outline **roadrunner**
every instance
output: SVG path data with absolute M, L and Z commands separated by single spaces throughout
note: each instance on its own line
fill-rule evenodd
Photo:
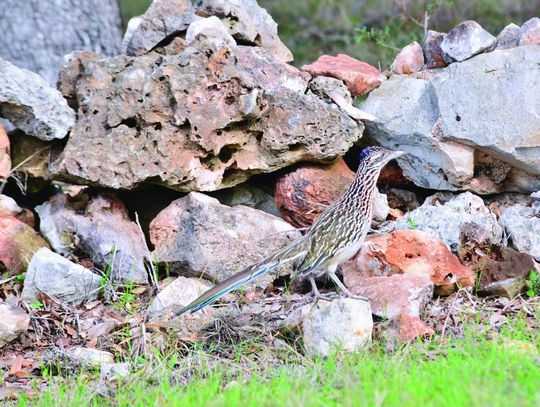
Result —
M 309 229 L 307 233 L 284 248 L 279 250 L 220 283 L 180 310 L 175 315 L 180 315 L 188 311 L 195 312 L 214 302 L 227 293 L 286 263 L 293 263 L 293 279 L 300 275 L 309 279 L 315 298 L 324 298 L 318 290 L 315 280 L 315 274 L 317 270 L 325 272 L 346 296 L 366 300 L 364 297 L 353 296 L 335 274 L 338 265 L 354 256 L 357 252 L 370 228 L 372 217 L 372 203 L 378 177 L 382 168 L 390 161 L 407 153 L 400 151 L 392 151 L 379 147 L 367 147 L 360 153 L 360 164 L 354 180 L 345 193 L 325 210 Z

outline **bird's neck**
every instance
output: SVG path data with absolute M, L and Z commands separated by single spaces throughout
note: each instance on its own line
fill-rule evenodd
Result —
M 372 203 L 376 187 L 376 185 L 380 172 L 380 168 L 367 168 L 361 165 L 357 172 L 354 180 L 346 194 L 349 195 L 350 201 L 364 211 L 371 211 Z

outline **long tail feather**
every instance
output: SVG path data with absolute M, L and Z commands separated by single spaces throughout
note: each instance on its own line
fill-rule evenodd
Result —
M 226 279 L 203 294 L 191 303 L 180 310 L 174 315 L 177 316 L 189 311 L 193 313 L 211 304 L 229 292 L 236 289 L 260 276 L 273 270 L 288 262 L 292 261 L 306 254 L 305 239 L 302 237 L 288 246 L 273 253 L 265 258 L 234 275 Z

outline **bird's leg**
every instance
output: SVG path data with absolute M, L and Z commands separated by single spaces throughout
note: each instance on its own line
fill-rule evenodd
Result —
M 347 297 L 354 299 L 365 301 L 368 301 L 368 298 L 361 296 L 353 295 L 338 278 L 334 270 L 330 270 L 329 269 L 328 274 L 330 277 L 339 288 L 339 289 L 345 293 Z
M 331 301 L 336 298 L 335 294 L 325 295 L 321 294 L 318 289 L 316 283 L 314 276 L 311 273 L 308 277 L 312 287 L 312 292 L 314 296 L 315 301 L 322 300 Z

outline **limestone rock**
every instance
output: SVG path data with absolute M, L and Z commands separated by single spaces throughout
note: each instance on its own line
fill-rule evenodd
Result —
M 540 157 L 538 153 L 537 130 L 540 126 L 540 94 L 528 84 L 540 81 L 540 70 L 536 69 L 540 61 L 540 47 L 519 47 L 480 55 L 461 63 L 455 63 L 434 72 L 425 71 L 415 76 L 394 76 L 372 92 L 359 108 L 375 116 L 377 120 L 366 123 L 366 134 L 385 147 L 408 151 L 411 155 L 398 158 L 397 162 L 403 170 L 404 175 L 421 187 L 439 190 L 471 190 L 484 195 L 503 191 L 530 192 L 540 189 Z
M 20 67 L 36 73 L 45 79 L 49 85 L 54 87 L 58 79 L 58 73 L 64 61 L 64 56 L 74 51 L 89 50 L 110 56 L 119 54 L 122 35 L 122 22 L 117 0 L 68 0 L 54 1 L 32 0 L 2 0 L 2 17 L 0 21 L 0 57 Z
M 111 265 L 111 273 L 110 278 L 114 281 L 147 283 L 147 274 L 144 262 L 148 249 L 141 233 L 136 224 L 129 219 L 127 208 L 121 201 L 112 195 L 101 194 L 91 198 L 84 194 L 76 199 L 71 200 L 64 194 L 57 194 L 48 201 L 36 207 L 36 211 L 40 218 L 40 229 L 55 251 L 66 256 L 78 249 L 89 255 L 92 261 L 104 270 Z
M 267 11 L 259 6 L 256 0 L 197 0 L 195 4 L 197 14 L 204 16 L 216 16 L 220 18 L 229 29 L 230 34 L 240 43 L 249 43 L 263 48 L 277 60 L 285 63 L 293 60 L 293 56 L 289 49 L 282 43 L 278 36 L 277 29 L 277 25 Z
M 129 377 L 131 369 L 130 363 L 126 362 L 122 363 L 110 363 L 104 362 L 101 366 L 100 376 L 102 379 L 113 380 L 119 377 L 123 377 L 124 378 Z
M 402 49 L 396 57 L 391 67 L 392 71 L 398 74 L 408 74 L 421 71 L 424 66 L 424 56 L 422 48 L 417 42 L 413 42 Z
M 188 278 L 180 276 L 169 284 L 162 290 L 156 296 L 148 308 L 148 312 L 152 322 L 160 324 L 166 324 L 174 328 L 181 336 L 188 337 L 192 337 L 208 327 L 215 319 L 215 311 L 212 307 L 208 307 L 200 312 L 192 313 L 185 313 L 175 318 L 175 313 L 211 288 L 212 284 L 206 280 L 198 278 Z
M 441 44 L 441 49 L 448 55 L 457 61 L 463 61 L 471 57 L 491 48 L 496 43 L 496 38 L 484 29 L 476 21 L 465 21 L 453 28 L 444 39 Z
M 513 48 L 519 46 L 520 32 L 520 28 L 518 25 L 511 23 L 504 27 L 503 29 L 497 37 L 497 40 L 495 50 L 500 50 Z
M 262 211 L 277 217 L 281 217 L 281 214 L 277 207 L 273 196 L 266 192 L 262 189 L 254 185 L 246 184 L 241 184 L 232 188 L 218 191 L 212 194 L 223 204 L 229 206 L 244 205 Z
M 233 49 L 207 40 L 195 42 L 176 55 L 163 55 L 155 51 L 133 58 L 125 56 L 109 59 L 86 53 L 77 55 L 64 69 L 60 86 L 67 99 L 76 99 L 79 119 L 71 133 L 61 159 L 52 165 L 51 172 L 58 178 L 111 188 L 132 189 L 143 183 L 159 184 L 181 191 L 210 191 L 237 185 L 254 174 L 274 171 L 300 161 L 327 161 L 345 153 L 361 136 L 363 126 L 358 124 L 336 106 L 325 102 L 308 90 L 308 77 L 293 68 L 274 59 L 264 50 L 257 47 L 239 46 Z
M 317 301 L 303 318 L 302 327 L 305 347 L 307 352 L 312 355 L 327 356 L 331 355 L 333 351 L 339 350 L 345 352 L 358 352 L 371 342 L 373 323 L 370 306 L 368 302 L 347 298 L 342 298 L 332 301 Z
M 194 278 L 178 277 L 159 292 L 150 305 L 147 310 L 150 315 L 154 315 L 163 313 L 165 309 L 171 308 L 175 312 L 190 303 L 212 287 L 212 284 L 205 280 Z
M 320 57 L 312 64 L 302 66 L 302 70 L 308 72 L 313 76 L 330 76 L 342 80 L 347 86 L 352 96 L 359 96 L 379 86 L 386 78 L 378 69 L 362 61 L 360 61 L 344 54 L 339 54 L 335 56 L 324 55 Z
M 186 196 L 174 201 L 155 218 L 150 225 L 150 239 L 155 248 L 152 258 L 169 265 L 171 272 L 186 276 L 203 276 L 215 281 L 221 281 L 261 259 L 272 252 L 287 245 L 300 236 L 299 232 L 282 220 L 266 213 L 243 206 L 228 207 L 220 204 L 218 200 L 200 193 L 192 192 Z M 256 280 L 247 287 L 260 287 L 264 289 L 276 276 L 275 271 Z M 290 273 L 291 269 L 287 266 L 281 269 L 281 273 Z
M 280 211 L 284 219 L 296 227 L 309 227 L 325 208 L 341 196 L 349 186 L 356 175 L 347 165 L 342 158 L 329 165 L 304 164 L 283 175 L 276 183 L 275 190 L 276 205 Z M 386 219 L 389 210 L 385 195 L 377 191 L 374 202 L 374 226 Z
M 185 39 L 187 46 L 200 36 L 203 36 L 207 38 L 215 38 L 223 41 L 223 43 L 231 47 L 235 47 L 236 43 L 233 37 L 229 33 L 228 29 L 218 17 L 214 16 L 210 16 L 210 17 L 198 19 L 190 24 L 187 30 Z
M 132 56 L 141 55 L 151 50 L 163 41 L 174 35 L 186 30 L 191 23 L 196 19 L 191 1 L 189 0 L 153 0 L 150 6 L 143 16 L 140 17 L 140 22 L 135 26 L 134 22 L 132 26 L 131 38 L 126 48 L 127 54 Z
M 35 73 L 20 68 L 0 58 L 0 117 L 6 118 L 14 125 L 28 134 L 43 140 L 63 139 L 75 122 L 75 113 L 68 105 L 60 93 L 55 89 L 49 86 L 45 80 Z
M 534 215 L 532 207 L 526 207 L 520 204 L 517 204 L 506 209 L 502 214 L 499 220 L 501 225 L 503 226 L 509 239 L 516 250 L 527 253 L 534 257 L 538 261 L 540 261 L 540 217 Z
M 502 243 L 502 229 L 495 217 L 484 204 L 481 198 L 469 192 L 466 192 L 455 196 L 448 193 L 439 193 L 427 198 L 419 208 L 406 214 L 394 223 L 396 229 L 400 230 L 407 229 L 414 229 L 424 231 L 436 236 L 445 243 L 455 252 L 461 241 L 461 233 L 462 225 L 469 222 L 479 228 L 484 228 L 491 237 L 491 244 L 497 245 Z
M 357 273 L 366 276 L 389 276 L 397 273 L 421 276 L 434 283 L 436 294 L 443 295 L 449 295 L 460 287 L 466 287 L 474 285 L 475 275 L 471 269 L 460 264 L 458 259 L 448 248 L 444 243 L 434 236 L 418 230 L 400 230 L 387 234 L 369 235 L 355 257 L 342 265 L 344 275 Z
M 67 350 L 66 352 L 67 356 L 75 362 L 90 367 L 99 368 L 105 364 L 110 364 L 114 363 L 114 358 L 111 352 L 99 350 L 94 348 L 80 347 L 76 347 Z
M 431 30 L 428 30 L 424 43 L 423 52 L 424 50 L 425 62 L 427 69 L 442 68 L 446 66 L 454 60 L 444 53 L 441 48 L 441 44 L 447 34 Z
M 31 226 L 12 216 L 0 216 L 0 264 L 12 274 L 18 274 L 25 271 L 31 259 L 35 252 L 44 247 L 48 247 L 47 243 Z
M 14 199 L 8 196 L 4 195 L 0 195 L 0 217 L 4 217 L 9 216 L 14 217 L 19 220 L 34 228 L 35 224 L 35 220 L 32 211 L 19 207 Z
M 136 30 L 140 24 L 142 20 L 142 16 L 134 16 L 128 21 L 127 25 L 122 41 L 121 47 L 121 51 L 123 54 L 127 54 L 127 50 L 130 43 Z
M 5 303 L 0 303 L 0 350 L 9 343 L 17 338 L 29 329 L 30 318 L 22 308 Z
M 540 45 L 540 18 L 534 17 L 524 23 L 521 27 L 519 31 L 519 46 L 526 45 Z
M 374 116 L 362 111 L 353 105 L 350 91 L 346 87 L 344 82 L 338 79 L 324 76 L 318 76 L 310 81 L 309 88 L 313 93 L 329 103 L 333 102 L 352 118 L 355 120 L 370 120 L 372 121 L 376 119 Z
M 46 248 L 42 248 L 35 253 L 29 264 L 22 293 L 22 299 L 28 303 L 36 301 L 40 292 L 45 293 L 59 300 L 63 303 L 78 305 L 83 302 L 95 299 L 98 297 L 102 282 L 101 277 L 82 266 L 74 263 L 58 254 L 57 254 Z

